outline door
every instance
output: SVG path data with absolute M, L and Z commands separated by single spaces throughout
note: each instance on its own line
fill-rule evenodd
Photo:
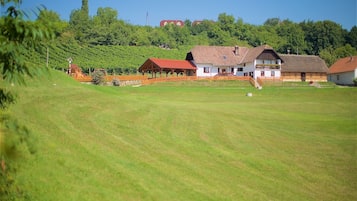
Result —
M 301 74 L 301 81 L 304 82 L 306 81 L 306 74 L 307 73 L 303 72 Z

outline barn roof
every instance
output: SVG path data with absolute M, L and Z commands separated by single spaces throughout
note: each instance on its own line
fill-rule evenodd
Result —
M 283 72 L 314 72 L 327 73 L 328 69 L 328 68 L 325 63 L 321 58 L 317 56 L 305 55 L 291 55 L 281 54 L 280 57 L 285 61 L 282 65 L 281 70 Z
M 163 69 L 182 70 L 196 70 L 196 66 L 193 65 L 190 61 L 184 60 L 165 59 L 153 58 L 149 58 L 149 59 L 145 61 L 143 65 L 139 68 L 139 71 L 143 71 L 153 69 L 153 68 L 158 69 Z
M 336 61 L 329 69 L 328 73 L 330 74 L 346 72 L 355 71 L 353 70 L 357 69 L 357 55 L 355 56 L 354 56 L 342 58 Z

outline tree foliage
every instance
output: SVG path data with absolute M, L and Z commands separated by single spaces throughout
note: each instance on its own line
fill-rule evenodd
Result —
M 81 10 L 73 10 L 69 20 L 70 27 L 69 31 L 73 32 L 77 41 L 84 43 L 95 45 L 121 45 L 144 46 L 158 46 L 176 48 L 182 45 L 228 45 L 232 46 L 241 44 L 251 46 L 258 46 L 263 44 L 267 44 L 271 46 L 281 53 L 287 53 L 288 51 L 293 54 L 307 54 L 318 55 L 326 49 L 331 48 L 335 49 L 350 44 L 355 50 L 357 45 L 357 28 L 353 27 L 350 31 L 344 30 L 341 25 L 328 20 L 315 22 L 311 21 L 304 21 L 300 23 L 296 23 L 287 19 L 273 18 L 267 19 L 263 25 L 253 25 L 246 23 L 241 19 L 235 19 L 234 16 L 223 13 L 219 14 L 216 22 L 209 20 L 204 20 L 197 24 L 192 24 L 191 20 L 185 20 L 185 27 L 180 27 L 173 25 L 168 25 L 164 27 L 152 27 L 132 25 L 117 18 L 119 15 L 117 11 L 111 8 L 98 8 L 96 16 L 88 17 L 87 13 L 83 11 L 84 5 Z
M 49 39 L 52 35 L 50 29 L 37 22 L 28 21 L 24 20 L 25 13 L 17 9 L 17 5 L 22 2 L 19 0 L 0 0 L 1 6 L 5 6 L 9 3 L 13 3 L 8 6 L 6 14 L 0 18 L 0 74 L 1 78 L 0 99 L 0 184 L 0 200 L 16 200 L 27 195 L 18 187 L 14 178 L 17 168 L 17 158 L 24 153 L 33 153 L 32 143 L 29 140 L 29 130 L 25 127 L 20 125 L 16 120 L 5 114 L 5 110 L 7 106 L 15 101 L 15 97 L 11 91 L 6 90 L 6 86 L 11 83 L 20 84 L 25 84 L 25 77 L 33 77 L 39 69 L 27 62 L 25 55 L 29 49 L 35 49 L 39 50 L 41 46 L 41 41 L 46 38 Z

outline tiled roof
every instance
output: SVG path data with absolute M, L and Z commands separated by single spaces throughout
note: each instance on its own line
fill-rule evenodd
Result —
M 165 59 L 151 58 L 148 60 L 150 60 L 154 63 L 161 68 L 178 69 L 189 69 L 196 70 L 196 66 L 195 66 L 190 62 L 186 60 L 181 60 Z
M 192 49 L 190 53 L 194 58 L 192 58 L 196 64 L 211 64 L 215 66 L 233 66 L 245 63 L 252 62 L 260 55 L 267 50 L 273 51 L 279 58 L 279 55 L 274 51 L 272 47 L 265 45 L 262 46 L 260 46 L 253 48 L 242 47 L 232 46 L 196 46 Z
M 235 51 L 235 47 L 227 46 L 196 46 L 191 50 L 190 55 L 191 53 L 194 57 L 194 62 L 197 64 L 211 64 L 215 66 L 233 66 L 239 64 L 244 57 L 247 53 L 249 49 L 249 48 L 244 47 L 240 47 L 239 46 L 237 54 Z
M 157 69 L 162 69 L 181 70 L 196 70 L 196 66 L 193 65 L 190 61 L 184 60 L 163 59 L 154 58 L 150 58 L 146 60 L 139 69 L 139 71 L 143 71 Z
M 355 56 L 347 57 L 340 59 L 332 65 L 329 69 L 328 73 L 330 74 L 346 72 L 354 71 L 357 67 L 357 55 Z
M 280 56 L 284 62 L 282 65 L 281 70 L 283 72 L 314 72 L 327 73 L 328 69 L 325 63 L 321 58 L 317 56 L 305 55 L 287 55 L 281 54 Z

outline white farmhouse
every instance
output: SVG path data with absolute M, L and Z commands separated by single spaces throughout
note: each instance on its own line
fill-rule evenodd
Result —
M 336 62 L 329 68 L 328 75 L 328 80 L 337 83 L 335 84 L 350 85 L 354 85 L 353 80 L 357 78 L 357 56 L 350 56 L 352 57 L 347 57 L 340 59 Z
M 250 76 L 255 79 L 259 77 L 270 78 L 281 78 L 281 65 L 283 61 L 278 54 L 274 51 L 272 47 L 265 45 L 253 48 L 241 47 L 235 46 L 236 47 L 219 46 L 196 46 L 187 54 L 186 59 L 194 63 L 197 68 L 196 72 L 196 76 L 201 77 L 224 76 Z

